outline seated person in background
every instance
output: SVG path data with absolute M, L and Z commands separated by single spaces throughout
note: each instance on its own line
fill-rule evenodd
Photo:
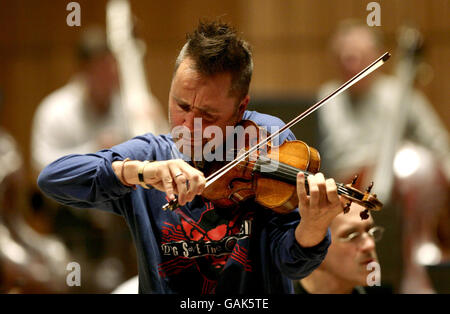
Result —
M 346 215 L 342 213 L 335 217 L 330 226 L 332 237 L 332 243 L 324 260 L 321 265 L 308 276 L 294 283 L 295 293 L 300 294 L 359 294 L 388 292 L 388 289 L 379 287 L 381 278 L 380 273 L 380 267 L 378 261 L 375 242 L 381 239 L 383 234 L 384 228 L 375 225 L 371 216 L 366 220 L 361 220 L 359 213 L 364 208 L 357 204 L 352 203 L 350 210 Z
M 140 134 L 136 132 L 133 125 L 137 119 L 144 120 L 148 132 L 164 132 L 168 130 L 166 116 L 160 116 L 158 110 L 160 105 L 153 96 L 147 107 L 152 108 L 152 114 L 144 114 L 148 111 L 141 110 L 139 117 L 135 117 L 136 113 L 130 108 L 125 105 L 123 96 L 121 92 L 122 86 L 119 86 L 120 77 L 116 60 L 114 56 L 108 47 L 104 31 L 100 28 L 90 27 L 82 35 L 78 44 L 79 71 L 70 80 L 67 84 L 46 97 L 39 106 L 34 117 L 32 133 L 32 158 L 34 170 L 40 172 L 47 164 L 60 157 L 72 153 L 86 153 L 113 146 Z M 143 106 L 135 102 L 134 106 Z
M 0 125 L 0 163 L 5 166 L 0 168 L 0 294 L 9 293 L 58 293 L 65 292 L 67 287 L 65 280 L 66 274 L 65 269 L 70 257 L 66 248 L 57 238 L 36 232 L 32 225 L 26 216 L 27 208 L 24 201 L 26 194 L 24 187 L 26 174 L 24 167 L 24 158 L 14 137 Z M 0 95 L 0 115 L 3 114 L 1 94 Z
M 317 112 L 321 136 L 320 151 L 322 155 L 322 171 L 342 182 L 349 182 L 356 173 L 361 173 L 359 183 L 363 186 L 367 186 L 371 180 L 375 181 L 374 191 L 380 200 L 387 203 L 391 194 L 390 178 L 393 173 L 391 166 L 388 173 L 377 177 L 378 172 L 384 169 L 384 163 L 392 164 L 392 160 L 384 158 L 390 149 L 390 140 L 396 136 L 395 131 L 401 131 L 398 145 L 402 145 L 407 141 L 420 145 L 431 151 L 442 165 L 447 177 L 450 178 L 450 154 L 448 133 L 445 126 L 425 95 L 413 86 L 410 90 L 406 89 L 408 95 L 404 96 L 405 88 L 399 75 L 386 74 L 380 71 L 376 71 L 330 101 Z M 340 23 L 331 41 L 332 55 L 336 63 L 339 77 L 323 85 L 318 92 L 318 99 L 323 98 L 367 66 L 385 51 L 380 34 L 365 24 L 351 20 Z M 401 123 L 396 110 L 404 100 L 408 103 L 404 129 L 398 130 L 391 128 Z M 405 113 L 400 112 L 402 118 Z
M 317 112 L 321 141 L 319 149 L 323 157 L 321 167 L 322 171 L 342 182 L 350 182 L 355 174 L 360 175 L 356 188 L 368 186 L 371 180 L 375 183 L 373 192 L 389 209 L 379 216 L 379 221 L 389 228 L 389 247 L 383 247 L 384 256 L 380 256 L 383 262 L 385 277 L 403 293 L 428 293 L 433 291 L 422 265 L 431 260 L 438 261 L 440 252 L 436 245 L 436 229 L 434 221 L 438 221 L 439 211 L 449 207 L 445 201 L 450 174 L 450 152 L 448 131 L 425 94 L 416 87 L 415 79 L 420 77 L 420 58 L 410 56 L 414 46 L 420 46 L 420 32 L 410 29 L 400 32 L 398 49 L 391 51 L 397 64 L 392 74 L 376 71 L 333 99 Z M 338 70 L 338 77 L 320 87 L 318 98 L 322 99 L 386 51 L 379 30 L 357 21 L 347 20 L 339 24 L 331 41 L 332 55 Z M 421 247 L 432 247 L 434 258 L 429 254 L 422 254 Z M 415 165 L 413 159 L 420 160 Z
M 79 69 L 69 82 L 46 97 L 37 108 L 34 118 L 32 132 L 32 168 L 37 174 L 48 164 L 59 157 L 73 153 L 87 153 L 114 146 L 139 134 L 136 129 L 137 121 L 146 126 L 148 132 L 165 132 L 168 128 L 167 120 L 159 111 L 160 105 L 150 93 L 148 102 L 142 102 L 142 97 L 130 99 L 125 92 L 123 76 L 116 57 L 108 47 L 106 35 L 102 28 L 94 26 L 85 28 L 78 43 L 77 52 Z M 121 219 L 102 212 L 76 211 L 70 205 L 57 208 L 55 203 L 45 204 L 45 211 L 53 233 L 58 234 L 64 239 L 71 251 L 76 252 L 77 261 L 85 263 L 92 262 L 94 266 L 88 268 L 92 271 L 87 274 L 83 287 L 84 291 L 109 292 L 123 281 L 136 273 L 134 260 L 129 254 L 134 252 L 129 242 L 129 235 L 125 225 Z M 34 199 L 42 199 L 41 193 L 35 192 Z M 105 269 L 109 270 L 109 276 L 104 276 Z M 139 117 L 135 116 L 138 107 Z

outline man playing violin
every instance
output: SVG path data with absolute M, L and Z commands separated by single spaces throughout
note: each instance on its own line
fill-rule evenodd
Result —
M 292 280 L 305 277 L 320 265 L 330 244 L 329 223 L 343 210 L 334 179 L 325 179 L 322 173 L 308 176 L 308 195 L 303 172 L 297 175 L 297 190 L 299 209 L 286 214 L 279 214 L 262 207 L 250 199 L 230 208 L 221 208 L 202 196 L 206 181 L 204 173 L 197 168 L 186 151 L 204 147 L 208 141 L 194 136 L 195 118 L 201 118 L 202 127 L 215 126 L 227 134 L 227 127 L 234 126 L 243 119 L 251 120 L 263 128 L 280 127 L 284 124 L 277 118 L 246 110 L 249 99 L 248 92 L 253 66 L 251 53 L 247 43 L 239 38 L 229 25 L 218 22 L 202 22 L 188 38 L 177 59 L 169 95 L 169 115 L 172 128 L 182 127 L 189 130 L 194 139 L 182 136 L 144 134 L 119 145 L 92 154 L 64 156 L 47 166 L 39 175 L 38 184 L 47 195 L 67 205 L 83 208 L 95 208 L 123 215 L 129 226 L 137 249 L 140 293 L 188 293 L 192 294 L 225 293 L 293 293 Z M 180 206 L 172 211 L 162 209 L 167 202 L 176 198 Z M 280 134 L 280 142 L 296 139 L 291 131 Z

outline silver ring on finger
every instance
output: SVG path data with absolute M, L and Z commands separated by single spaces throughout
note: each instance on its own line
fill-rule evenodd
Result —
M 181 172 L 177 173 L 174 177 L 176 178 L 184 174 Z

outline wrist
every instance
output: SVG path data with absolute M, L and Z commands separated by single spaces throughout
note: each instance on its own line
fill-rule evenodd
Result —
M 315 246 L 321 242 L 325 237 L 328 231 L 328 224 L 314 224 L 301 220 L 297 227 L 295 231 L 295 237 L 297 241 L 301 246 L 306 248 Z
M 116 161 L 112 163 L 112 167 L 114 172 L 123 185 L 128 186 L 133 186 L 139 184 L 138 175 L 138 168 L 140 164 L 140 161 L 132 160 L 128 160 L 126 159 L 122 161 Z
M 135 184 L 135 185 L 139 184 L 138 175 L 138 169 L 139 167 L 141 162 L 136 160 L 132 160 L 122 164 L 123 170 L 123 176 L 126 181 L 131 184 Z
M 152 187 L 148 185 L 147 184 L 145 181 L 145 170 L 146 166 L 151 162 L 147 160 L 141 162 L 138 168 L 138 180 L 141 187 L 145 189 L 151 189 Z

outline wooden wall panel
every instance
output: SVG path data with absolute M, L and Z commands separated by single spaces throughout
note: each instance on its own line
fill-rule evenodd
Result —
M 247 1 L 240 7 L 248 17 L 242 26 L 254 49 L 256 69 L 252 86 L 252 93 L 312 93 L 324 82 L 335 75 L 335 70 L 327 51 L 329 39 L 338 22 L 344 19 L 351 18 L 365 22 L 368 12 L 365 7 L 369 1 L 355 1 L 351 0 L 337 1 L 284 1 L 279 3 L 268 0 Z M 449 68 L 448 63 L 444 59 L 449 57 L 447 50 L 450 45 L 449 1 L 423 1 L 417 0 L 405 2 L 397 0 L 395 1 L 378 1 L 381 6 L 381 30 L 384 34 L 386 49 L 393 53 L 393 59 L 381 70 L 388 73 L 392 72 L 396 57 L 396 37 L 400 26 L 406 23 L 416 26 L 422 31 L 426 39 L 426 48 L 425 61 L 433 70 L 433 79 L 426 86 L 418 85 L 427 95 L 448 128 L 450 127 L 450 101 L 443 91 L 450 87 L 446 79 Z

